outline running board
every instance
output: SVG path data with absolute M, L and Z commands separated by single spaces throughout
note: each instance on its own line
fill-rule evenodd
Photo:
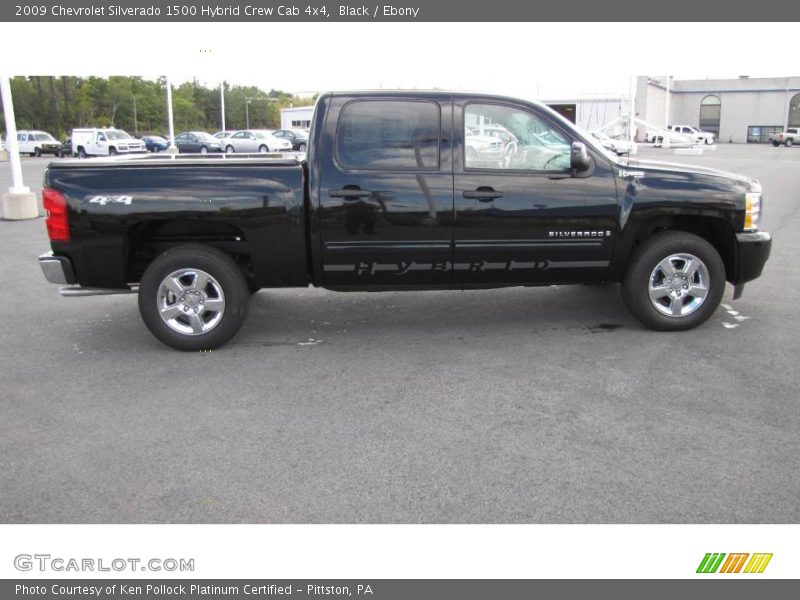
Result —
M 59 287 L 59 294 L 65 297 L 80 297 L 87 296 L 108 295 L 129 294 L 138 292 L 138 285 L 128 287 L 128 288 L 119 289 L 101 288 L 91 288 L 79 286 L 65 286 Z

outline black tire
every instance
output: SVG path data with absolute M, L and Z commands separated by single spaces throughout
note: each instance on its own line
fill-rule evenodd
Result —
M 260 147 L 259 145 L 258 152 L 261 153 L 267 153 L 270 151 L 267 145 L 261 145 Z
M 31 155 L 35 157 L 40 157 L 41 155 L 41 151 L 39 148 L 35 148 L 34 153 Z
M 714 313 L 722 299 L 725 287 L 725 266 L 718 252 L 709 242 L 698 236 L 687 232 L 677 231 L 666 231 L 657 234 L 646 240 L 634 250 L 622 283 L 622 297 L 629 310 L 638 320 L 651 329 L 662 331 L 679 331 L 691 329 L 703 323 Z M 655 307 L 649 296 L 649 288 L 650 278 L 659 263 L 672 255 L 683 253 L 690 254 L 700 259 L 707 269 L 708 275 L 708 291 L 702 303 L 691 313 L 680 316 L 670 316 L 663 314 Z
M 111 147 L 110 149 L 109 147 L 109 154 L 110 156 L 114 156 L 118 154 L 118 152 L 116 148 L 115 147 Z
M 232 145 L 228 145 L 225 150 L 225 151 L 227 154 L 231 154 L 235 153 L 235 149 Z
M 82 159 L 84 159 L 88 156 L 87 155 L 84 148 L 83 147 L 79 147 L 78 150 L 78 157 Z
M 301 143 L 298 147 L 298 151 L 303 152 L 305 152 L 307 148 L 307 146 L 305 143 Z
M 772 143 L 774 147 L 778 147 L 780 145 L 778 141 L 773 141 Z
M 200 150 L 200 154 L 203 155 L 207 155 L 208 153 L 208 147 L 206 146 L 201 146 Z
M 787 147 L 791 147 L 793 144 L 793 140 L 791 139 L 787 139 L 785 142 L 785 146 Z
M 247 282 L 240 269 L 228 255 L 212 247 L 198 244 L 189 244 L 173 248 L 160 255 L 149 265 L 141 280 L 138 296 L 139 311 L 145 324 L 152 334 L 166 345 L 181 351 L 198 351 L 218 348 L 230 340 L 238 331 L 246 316 L 250 293 Z M 178 332 L 171 328 L 160 316 L 158 302 L 158 293 L 162 282 L 169 274 L 182 269 L 199 269 L 204 271 L 216 280 L 224 294 L 225 307 L 219 322 L 207 332 L 193 335 Z

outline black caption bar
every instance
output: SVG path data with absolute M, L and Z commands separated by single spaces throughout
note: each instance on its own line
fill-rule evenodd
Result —
M 568 2 L 523 2 L 519 0 L 397 0 L 393 2 L 350 2 L 318 0 L 237 0 L 216 2 L 211 0 L 11 0 L 0 5 L 0 20 L 14 22 L 105 21 L 156 22 L 213 21 L 226 22 L 334 22 L 338 21 L 361 22 L 411 21 L 426 22 L 517 22 L 522 21 L 545 22 L 585 22 L 700 21 L 707 22 L 800 21 L 800 3 L 783 0 L 762 0 L 752 3 L 723 0 L 649 0 L 572 0 Z M 742 39 L 743 45 L 753 40 Z
M 707 600 L 712 597 L 730 600 L 774 599 L 796 598 L 800 589 L 798 580 L 711 578 L 687 580 L 376 580 L 112 580 L 1 580 L 0 595 L 3 599 L 33 599 L 83 600 L 90 598 L 105 600 L 150 600 L 154 599 L 215 600 L 253 600 L 257 598 L 283 598 L 325 600 L 349 600 L 356 599 L 379 600 L 519 600 L 523 598 L 582 598 L 613 597 L 617 600 L 676 600 Z

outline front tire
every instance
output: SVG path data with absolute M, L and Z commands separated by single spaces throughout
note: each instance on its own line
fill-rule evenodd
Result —
M 299 143 L 298 150 L 300 152 L 306 152 L 307 146 L 305 143 L 301 143 L 300 145 Z
M 269 148 L 265 145 L 261 145 L 258 149 L 258 152 L 261 153 L 267 153 L 269 152 Z
M 717 250 L 703 238 L 687 232 L 677 231 L 667 231 L 655 235 L 645 241 L 633 252 L 622 286 L 623 300 L 633 316 L 649 328 L 661 331 L 678 331 L 691 329 L 703 323 L 713 314 L 722 299 L 725 287 L 725 266 Z
M 207 147 L 206 146 L 202 146 L 200 149 L 200 154 L 203 155 L 207 155 L 208 153 L 209 152 Z
M 235 151 L 234 147 L 230 145 L 228 145 L 225 150 L 226 154 L 233 154 Z
M 229 256 L 213 247 L 191 243 L 171 249 L 158 256 L 145 271 L 140 284 L 138 299 L 140 313 L 145 324 L 152 334 L 166 345 L 181 351 L 197 351 L 218 348 L 230 340 L 238 331 L 246 315 L 250 291 L 241 270 Z

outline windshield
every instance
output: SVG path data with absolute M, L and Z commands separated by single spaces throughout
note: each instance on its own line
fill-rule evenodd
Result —
M 35 134 L 34 137 L 36 141 L 56 141 L 50 134 L 46 133 L 41 133 L 39 134 Z
M 109 140 L 115 140 L 128 139 L 132 137 L 129 134 L 122 130 L 106 130 L 106 135 Z

